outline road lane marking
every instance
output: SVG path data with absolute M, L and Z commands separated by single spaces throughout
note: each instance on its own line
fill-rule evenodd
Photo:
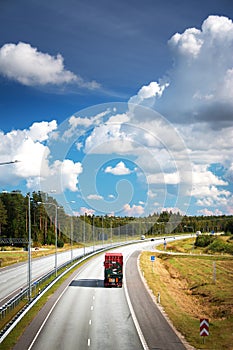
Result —
M 89 320 L 89 325 L 93 324 L 92 323 L 92 320 Z
M 92 304 L 91 309 L 92 312 L 94 308 L 94 307 Z
M 125 277 L 124 286 L 124 290 L 126 298 L 131 315 L 132 318 L 138 334 L 142 345 L 143 346 L 143 350 L 149 350 L 149 348 L 147 344 L 141 329 L 135 313 L 131 302 L 130 299 L 127 286 L 126 278 Z M 129 255 L 125 261 L 123 268 L 123 275 L 126 276 L 126 263 L 129 257 Z M 137 262 L 138 264 L 138 261 Z
M 89 337 L 88 339 L 88 343 L 87 341 L 88 347 L 90 347 L 90 346 L 91 341 Z

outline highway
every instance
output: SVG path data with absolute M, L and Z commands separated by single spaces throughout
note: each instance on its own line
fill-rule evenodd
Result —
M 0 268 L 0 306 L 4 303 L 6 299 L 10 297 L 16 291 L 27 286 L 28 280 L 28 262 L 23 262 L 25 263 L 15 264 L 5 268 Z M 55 269 L 55 256 L 53 253 L 52 255 L 38 259 L 32 259 L 32 280 L 37 279 L 43 275 Z M 67 252 L 57 253 L 57 265 L 59 266 L 71 259 L 71 251 L 65 251 Z M 81 257 L 85 251 L 82 247 L 78 249 L 73 249 L 72 252 L 73 257 Z M 93 247 L 86 247 L 85 252 L 86 254 L 93 251 Z
M 102 254 L 92 259 L 78 270 L 65 287 L 56 294 L 41 310 L 20 339 L 14 350 L 28 349 L 33 350 L 49 349 L 54 350 L 83 350 L 87 349 L 100 350 L 104 349 L 113 350 L 121 349 L 130 350 L 152 349 L 185 350 L 184 346 L 160 313 L 145 288 L 141 286 L 141 279 L 133 271 L 137 270 L 134 254 L 140 249 L 152 250 L 156 242 L 143 242 L 113 250 L 123 253 L 127 272 L 126 276 L 127 280 L 123 288 L 103 288 L 104 269 L 103 264 L 104 256 Z M 132 299 L 132 305 L 136 310 L 138 323 L 143 331 L 143 335 L 136 329 L 134 321 L 134 313 L 128 304 L 126 283 L 130 285 L 130 299 Z M 132 290 L 137 290 L 142 297 L 138 297 Z M 156 308 L 156 318 L 152 318 Z M 148 295 L 144 299 L 145 290 Z M 144 331 L 150 327 L 149 333 Z M 134 268 L 130 262 L 134 261 Z M 157 324 L 152 323 L 155 319 Z

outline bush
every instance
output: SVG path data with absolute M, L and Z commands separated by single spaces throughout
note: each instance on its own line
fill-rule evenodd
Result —
M 215 236 L 206 235 L 200 236 L 200 235 L 196 237 L 196 240 L 194 245 L 197 247 L 206 247 L 210 245 L 216 238 Z
M 57 242 L 57 246 L 58 248 L 62 248 L 64 246 L 64 242 L 60 239 L 58 239 Z
M 233 244 L 231 244 L 227 243 L 220 239 L 217 239 L 209 245 L 208 250 L 214 252 L 225 253 L 233 255 Z

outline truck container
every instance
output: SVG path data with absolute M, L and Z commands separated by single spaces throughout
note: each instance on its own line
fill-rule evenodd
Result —
M 123 273 L 123 257 L 122 253 L 105 253 L 104 270 L 104 286 L 107 287 L 122 287 Z

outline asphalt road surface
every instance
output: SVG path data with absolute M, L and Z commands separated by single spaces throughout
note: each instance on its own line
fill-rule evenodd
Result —
M 92 260 L 83 267 L 70 282 L 57 303 L 52 305 L 53 310 L 42 327 L 38 334 L 38 324 L 35 320 L 31 325 L 14 349 L 53 350 L 83 350 L 88 349 L 99 350 L 103 349 L 114 350 L 118 349 L 139 350 L 143 349 L 133 321 L 128 306 L 123 288 L 104 288 L 103 283 L 103 254 Z M 38 315 L 38 322 L 41 323 L 40 315 Z
M 144 284 L 139 274 L 137 266 L 137 259 L 140 252 L 136 251 L 131 256 L 127 263 L 126 274 L 127 283 L 130 299 L 133 306 L 136 317 L 139 323 L 140 327 L 149 349 L 154 350 L 185 350 L 186 348 L 162 314 L 150 295 L 146 289 Z
M 117 249 L 123 253 L 126 264 L 126 272 L 127 288 L 134 311 L 143 335 L 140 339 L 134 323 L 132 314 L 126 299 L 125 288 L 103 288 L 103 281 L 104 270 L 103 265 L 103 254 L 91 260 L 76 272 L 49 300 L 29 326 L 13 350 L 20 350 L 24 349 L 37 350 L 47 349 L 52 350 L 83 350 L 87 349 L 110 350 L 139 350 L 143 349 L 158 350 L 185 350 L 186 348 L 168 323 L 162 315 L 146 289 L 137 270 L 137 261 L 138 249 L 152 249 L 153 242 L 146 242 L 139 245 L 133 245 Z M 142 345 L 142 339 L 146 340 L 146 344 Z
M 28 262 L 23 262 L 25 263 L 15 264 L 5 268 L 0 268 L 0 307 L 6 300 L 6 299 L 12 296 L 14 292 L 18 290 L 27 286 L 28 280 Z M 55 266 L 55 256 L 53 253 L 52 255 L 38 259 L 32 259 L 32 280 L 37 279 L 50 271 L 54 270 Z M 57 263 L 58 267 L 71 259 L 71 251 L 65 251 L 67 252 L 57 253 Z M 72 252 L 73 257 L 81 257 L 84 251 L 82 247 L 78 249 L 73 249 Z M 86 253 L 90 252 L 94 249 L 91 247 L 85 247 Z

